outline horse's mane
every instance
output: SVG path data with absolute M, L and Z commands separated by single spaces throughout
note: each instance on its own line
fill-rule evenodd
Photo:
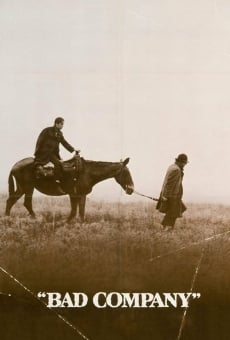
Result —
M 115 162 L 103 161 L 87 160 L 82 157 L 80 157 L 81 162 L 86 165 L 88 164 L 89 165 L 93 165 L 91 166 L 96 165 L 102 166 L 109 165 L 118 165 L 123 163 L 119 162 Z M 67 160 L 62 163 L 66 164 L 70 164 L 68 165 L 74 164 L 76 160 L 75 156 L 71 157 L 73 158 Z
M 101 161 L 87 160 L 83 160 L 88 164 L 97 165 L 105 166 L 103 165 L 116 165 L 121 164 L 121 162 L 117 162 Z

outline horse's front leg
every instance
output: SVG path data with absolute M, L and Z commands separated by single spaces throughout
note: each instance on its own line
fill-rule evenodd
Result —
M 69 222 L 74 218 L 76 217 L 77 207 L 77 196 L 75 195 L 71 196 L 70 194 L 69 198 L 70 196 L 71 210 L 70 214 L 67 220 Z
M 78 197 L 79 213 L 81 221 L 82 222 L 84 222 L 85 214 L 85 207 L 86 199 L 86 195 L 82 195 Z

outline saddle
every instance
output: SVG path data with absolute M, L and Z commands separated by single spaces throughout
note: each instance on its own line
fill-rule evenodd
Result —
M 39 178 L 50 177 L 54 177 L 54 166 L 52 165 L 46 165 L 44 166 L 40 166 L 35 169 L 36 177 Z
M 83 163 L 82 159 L 78 154 L 71 159 L 63 162 L 62 165 L 62 172 L 64 176 L 67 172 L 70 176 L 75 178 L 78 177 L 83 168 Z M 56 175 L 56 171 L 57 171 L 55 167 L 52 163 L 49 163 L 43 166 L 39 166 L 36 170 L 36 174 L 37 178 L 46 178 L 55 177 Z
M 83 162 L 82 158 L 78 155 L 76 155 L 70 160 L 66 161 L 62 163 L 62 168 L 64 173 L 75 173 L 77 176 L 82 171 L 83 167 Z

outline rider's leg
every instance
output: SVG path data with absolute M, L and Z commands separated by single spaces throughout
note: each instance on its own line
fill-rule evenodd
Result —
M 62 163 L 55 155 L 51 155 L 50 160 L 54 165 L 55 166 L 54 173 L 55 179 L 60 181 L 62 179 L 63 173 L 63 167 Z
M 57 190 L 59 194 L 65 194 L 65 193 L 62 188 L 61 184 L 63 175 L 63 166 L 61 161 L 56 156 L 52 155 L 50 158 L 50 161 L 54 164 L 55 168 L 54 171 L 54 175 L 57 186 Z

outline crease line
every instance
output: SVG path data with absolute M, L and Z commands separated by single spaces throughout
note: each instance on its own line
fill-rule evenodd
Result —
M 37 300 L 41 303 L 48 309 L 53 313 L 67 325 L 75 331 L 80 336 L 84 339 L 87 340 L 91 340 L 83 334 L 79 329 L 72 324 L 65 318 L 61 315 L 55 311 L 50 307 L 42 300 L 37 297 L 35 293 L 34 293 L 21 282 L 17 279 L 15 277 L 2 267 L 0 265 L 0 270 L 4 273 L 20 286 Z M 10 295 L 9 293 L 8 295 Z
M 207 242 L 212 240 L 216 238 L 227 234 L 230 233 L 230 229 L 229 231 L 223 233 L 217 234 L 213 236 L 206 238 L 205 239 L 200 241 L 194 242 L 187 246 L 184 246 L 174 251 L 169 252 L 161 255 L 156 255 L 158 256 L 149 259 L 150 263 L 151 262 L 157 259 L 165 257 L 169 255 L 171 255 L 181 251 L 185 249 L 189 249 L 191 247 L 195 245 L 198 245 L 204 242 Z
M 190 290 L 190 294 L 191 292 L 192 294 L 195 283 L 195 282 L 197 278 L 200 267 L 204 254 L 205 247 L 203 247 L 201 255 L 197 264 L 195 272 L 193 276 L 191 285 Z M 176 340 L 180 340 L 181 338 L 182 332 L 185 324 L 187 313 L 189 307 L 186 307 L 183 314 L 180 326 L 178 335 L 176 339 Z

